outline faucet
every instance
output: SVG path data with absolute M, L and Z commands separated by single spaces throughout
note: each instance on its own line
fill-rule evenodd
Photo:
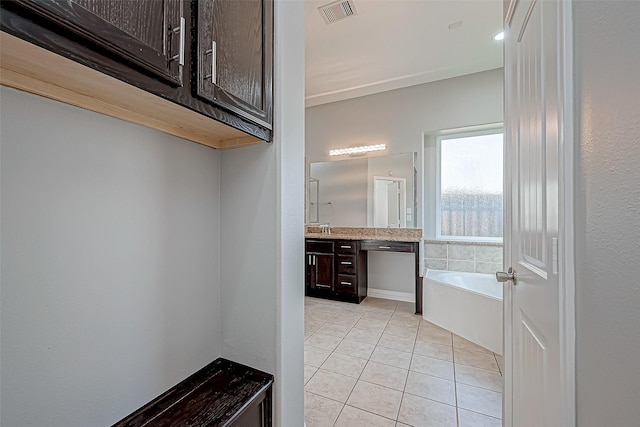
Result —
M 319 226 L 321 229 L 321 233 L 324 234 L 331 234 L 330 225 L 331 224 L 327 223 L 325 224 L 319 224 Z

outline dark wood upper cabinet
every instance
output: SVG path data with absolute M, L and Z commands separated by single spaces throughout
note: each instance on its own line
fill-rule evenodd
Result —
M 177 86 L 183 85 L 182 72 L 185 56 L 186 28 L 183 11 L 183 0 L 15 0 L 16 3 L 39 16 L 122 59 L 143 69 L 164 80 Z
M 2 44 L 0 51 L 0 84 L 33 93 L 160 130 L 170 134 L 216 148 L 235 148 L 273 139 L 273 0 L 40 0 L 0 0 L 0 36 Z
M 272 129 L 273 27 L 273 0 L 199 0 L 194 3 L 197 33 L 195 90 L 198 96 L 248 119 L 267 128 Z

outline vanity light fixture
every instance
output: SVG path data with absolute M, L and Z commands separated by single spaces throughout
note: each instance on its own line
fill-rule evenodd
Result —
M 496 41 L 502 41 L 504 38 L 504 31 L 502 31 L 494 36 L 493 39 Z
M 376 144 L 378 145 L 361 146 L 330 150 L 329 154 L 332 156 L 350 154 L 357 154 L 369 152 L 374 151 L 381 151 L 386 149 L 386 144 Z

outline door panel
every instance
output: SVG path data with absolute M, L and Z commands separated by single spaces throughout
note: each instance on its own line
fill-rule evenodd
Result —
M 333 290 L 334 274 L 334 254 L 316 254 L 315 277 L 314 288 L 322 290 Z
M 558 143 L 559 119 L 557 106 L 558 92 L 558 79 L 557 60 L 559 41 L 557 36 L 558 2 L 532 1 L 516 1 L 513 15 L 508 27 L 505 50 L 506 102 L 506 121 L 511 128 L 507 135 L 508 180 L 512 183 L 509 196 L 510 222 L 506 229 L 511 251 L 509 258 L 518 275 L 516 284 L 511 284 L 511 298 L 505 298 L 511 312 L 511 337 L 512 371 L 506 380 L 512 383 L 504 389 L 512 391 L 512 408 L 506 407 L 505 419 L 511 419 L 513 426 L 524 427 L 557 426 L 561 424 L 559 352 L 559 309 L 558 276 L 551 263 L 550 256 L 558 236 Z
M 125 60 L 138 66 L 176 85 L 182 85 L 182 68 L 179 63 L 181 48 L 181 34 L 182 0 L 38 0 L 13 0 L 18 4 L 42 17 Z
M 196 91 L 197 95 L 214 103 L 239 114 L 271 129 L 272 99 L 272 40 L 269 35 L 272 22 L 272 0 L 199 0 L 195 11 L 198 21 L 197 60 L 197 76 Z M 244 23 L 240 27 L 237 22 Z

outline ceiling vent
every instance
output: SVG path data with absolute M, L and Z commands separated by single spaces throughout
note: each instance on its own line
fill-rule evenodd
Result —
M 318 8 L 319 13 L 321 14 L 326 24 L 331 24 L 357 14 L 357 11 L 354 4 L 352 0 L 339 0 L 323 6 Z

